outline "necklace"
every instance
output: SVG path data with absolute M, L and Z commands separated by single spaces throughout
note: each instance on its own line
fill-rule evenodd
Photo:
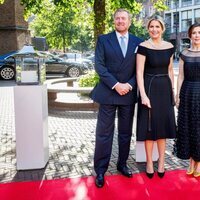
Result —
M 189 48 L 190 51 L 199 52 L 200 51 L 200 47 L 193 47 Z
M 149 44 L 155 49 L 158 49 L 159 47 L 159 49 L 163 47 L 163 40 L 159 41 L 161 42 L 157 44 L 155 44 L 151 38 L 149 39 L 148 40 Z

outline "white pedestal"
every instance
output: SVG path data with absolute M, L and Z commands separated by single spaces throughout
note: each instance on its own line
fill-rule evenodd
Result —
M 146 162 L 146 158 L 145 149 L 144 142 L 142 142 L 136 141 L 136 154 L 135 152 L 136 158 L 136 162 Z M 153 153 L 153 161 L 157 161 L 158 159 L 158 155 L 157 144 L 158 143 L 154 142 Z
M 14 94 L 15 116 L 16 140 L 17 167 L 17 170 L 37 169 L 44 168 L 49 158 L 48 132 L 48 116 L 47 89 L 46 85 L 34 85 L 30 86 L 14 86 Z

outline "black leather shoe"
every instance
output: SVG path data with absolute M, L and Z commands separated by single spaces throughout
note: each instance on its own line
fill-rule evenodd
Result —
M 163 178 L 165 174 L 165 172 L 159 172 L 157 171 L 158 176 L 161 178 Z
M 150 173 L 146 172 L 147 177 L 150 179 L 152 179 L 154 175 L 154 171 L 153 173 Z
M 117 170 L 123 175 L 129 178 L 133 177 L 132 176 L 132 173 L 130 169 L 126 166 L 123 167 L 117 166 Z
M 99 188 L 102 188 L 104 185 L 104 175 L 102 174 L 97 174 L 95 181 L 95 185 Z

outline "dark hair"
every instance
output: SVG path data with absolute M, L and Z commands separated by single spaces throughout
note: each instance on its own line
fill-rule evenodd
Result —
M 155 15 L 153 16 L 148 20 L 147 25 L 147 30 L 149 27 L 151 22 L 154 21 L 154 20 L 159 22 L 162 28 L 163 32 L 165 31 L 165 26 L 164 21 L 162 17 L 158 15 Z
M 132 16 L 130 12 L 128 10 L 121 8 L 120 8 L 116 10 L 113 15 L 113 18 L 115 18 L 116 14 L 119 12 L 126 12 L 127 13 L 130 20 L 131 20 Z
M 194 29 L 194 28 L 199 27 L 200 27 L 200 23 L 195 23 L 191 25 L 188 30 L 188 37 L 191 38 L 192 33 Z

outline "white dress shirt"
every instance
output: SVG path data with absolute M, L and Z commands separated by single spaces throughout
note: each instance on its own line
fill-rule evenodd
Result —
M 123 36 L 124 38 L 125 43 L 126 45 L 126 49 L 128 46 L 128 42 L 129 36 L 128 32 L 124 35 L 121 35 L 120 33 L 116 31 L 116 34 L 119 44 L 121 43 L 121 37 Z
M 119 44 L 121 43 L 121 37 L 123 36 L 124 37 L 125 45 L 126 43 L 126 48 L 128 48 L 128 44 L 129 34 L 128 32 L 124 35 L 122 35 L 118 32 L 116 31 L 115 30 L 116 34 Z M 118 82 L 111 88 L 114 89 L 115 88 L 118 83 L 119 85 L 119 82 Z M 128 84 L 130 88 L 130 90 L 132 90 L 132 86 L 128 83 Z

